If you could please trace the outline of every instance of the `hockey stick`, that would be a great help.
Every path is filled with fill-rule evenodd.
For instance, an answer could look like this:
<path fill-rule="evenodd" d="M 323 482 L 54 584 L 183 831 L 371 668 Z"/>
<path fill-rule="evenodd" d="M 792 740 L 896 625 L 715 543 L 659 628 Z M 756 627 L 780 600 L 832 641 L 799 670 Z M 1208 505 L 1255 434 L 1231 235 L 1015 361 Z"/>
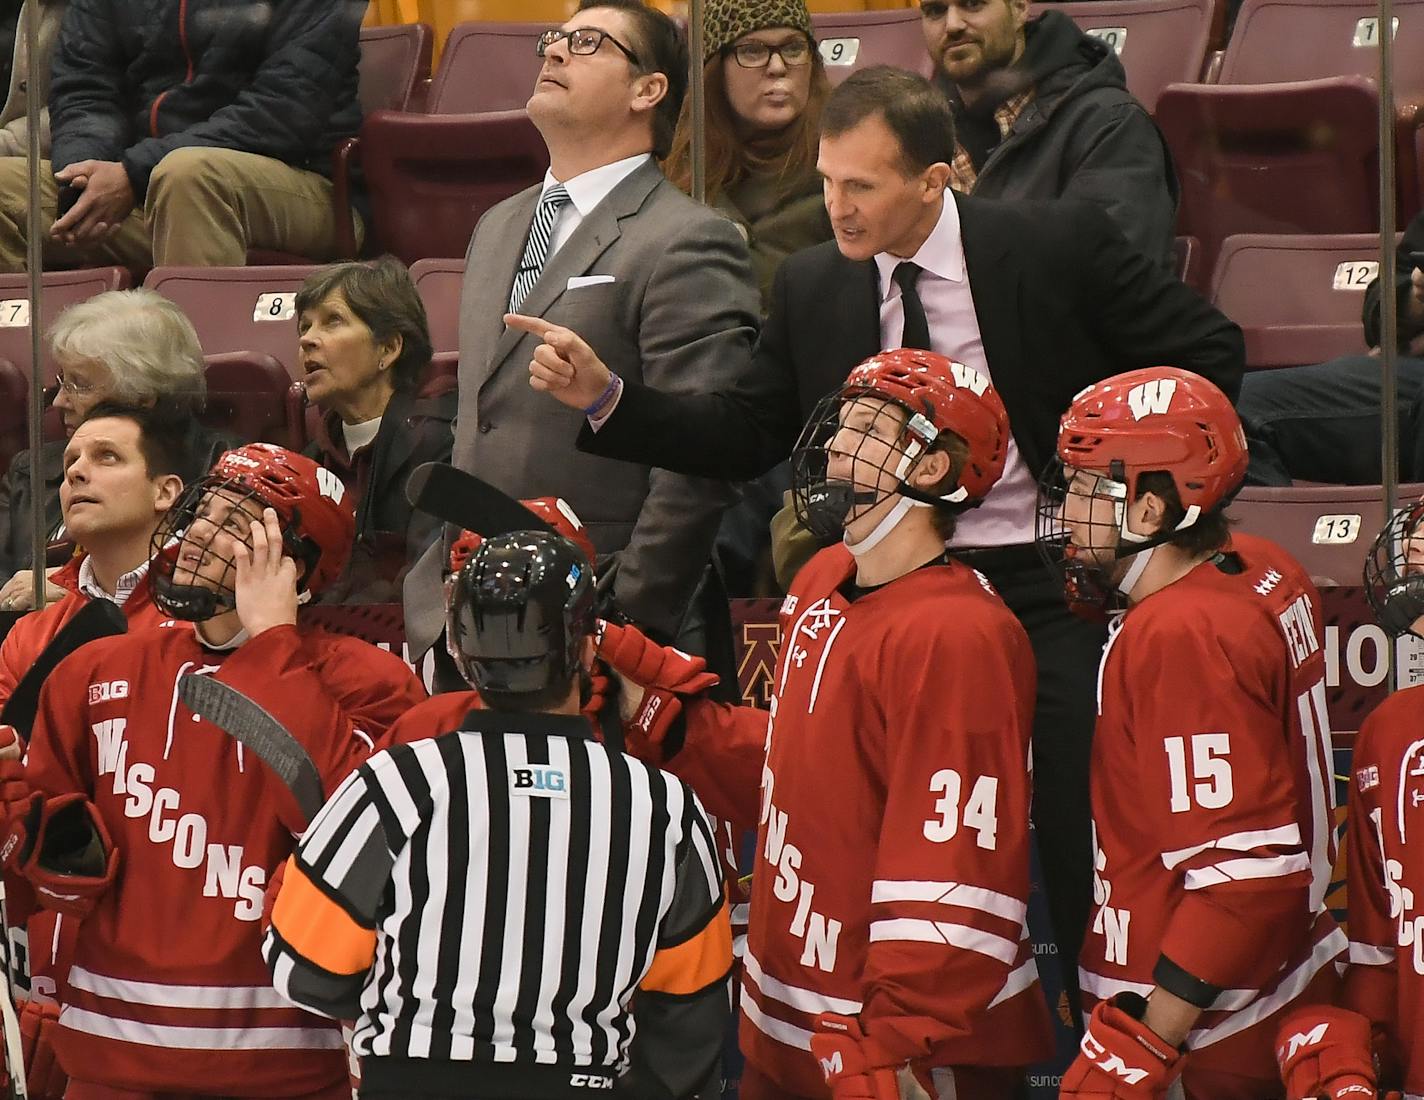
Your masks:
<path fill-rule="evenodd" d="M 61 661 L 87 642 L 103 637 L 126 633 L 127 621 L 121 608 L 106 599 L 91 599 L 59 630 L 34 661 L 0 710 L 0 723 L 13 726 L 23 740 L 28 741 L 38 709 L 40 691 L 48 676 Z"/>
<path fill-rule="evenodd" d="M 422 465 L 412 472 L 407 485 L 407 497 L 412 506 L 443 521 L 487 537 L 522 530 L 535 530 L 553 533 L 553 528 L 540 517 L 506 494 L 479 478 L 448 464 L 432 462 Z"/>
<path fill-rule="evenodd" d="M 307 752 L 291 733 L 262 707 L 231 686 L 208 676 L 189 673 L 179 677 L 178 697 L 191 710 L 252 750 L 276 775 L 288 789 L 309 823 L 319 812 L 325 800 L 318 770 Z"/>

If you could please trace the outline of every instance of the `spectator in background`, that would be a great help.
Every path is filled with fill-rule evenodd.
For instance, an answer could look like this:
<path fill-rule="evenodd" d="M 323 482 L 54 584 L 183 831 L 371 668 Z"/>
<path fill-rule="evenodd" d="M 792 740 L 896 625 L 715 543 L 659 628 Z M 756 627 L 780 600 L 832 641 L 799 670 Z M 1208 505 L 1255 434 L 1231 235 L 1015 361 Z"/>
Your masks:
<path fill-rule="evenodd" d="M 765 306 L 777 266 L 790 253 L 832 238 L 815 163 L 821 109 L 830 89 L 804 0 L 716 0 L 704 14 L 704 60 L 707 148 L 706 201 L 740 226 L 747 240 Z M 691 148 L 692 126 L 690 101 L 684 101 L 664 170 L 671 181 L 684 192 L 692 192 Z"/>
<path fill-rule="evenodd" d="M 34 94 L 41 102 L 40 152 L 43 157 L 50 154 L 50 135 L 48 97 L 52 57 L 62 20 L 70 0 L 26 0 L 21 7 L 13 48 L 13 59 L 8 84 L 8 92 L 0 113 L 0 157 L 26 157 L 28 150 L 28 95 Z M 39 3 L 39 53 L 33 63 L 28 55 L 25 24 L 31 2 Z"/>
<path fill-rule="evenodd" d="M 687 48 L 672 18 L 635 0 L 585 0 L 576 15 L 540 39 L 543 66 L 527 108 L 549 149 L 551 167 L 543 182 L 492 208 L 478 223 L 470 244 L 461 306 L 459 406 L 453 461 L 515 498 L 560 496 L 581 516 L 600 555 L 599 572 L 624 612 L 646 629 L 669 641 L 679 631 L 706 569 L 718 523 L 730 494 L 724 486 L 583 455 L 573 443 L 584 412 L 561 408 L 530 389 L 527 366 L 540 340 L 524 328 L 544 324 L 577 326 L 607 362 L 659 389 L 684 392 L 730 388 L 747 365 L 760 311 L 746 244 L 730 221 L 687 198 L 665 179 L 653 157 L 668 154 L 686 83 Z M 405 579 L 406 632 L 413 657 L 428 651 L 444 630 L 443 573 L 447 551 L 438 543 L 427 550 Z"/>
<path fill-rule="evenodd" d="M 59 536 L 61 515 L 59 495 L 66 441 L 94 406 L 105 400 L 149 406 L 162 404 L 187 415 L 180 474 L 185 483 L 200 476 L 233 441 L 192 419 L 203 408 L 206 392 L 203 355 L 193 326 L 179 308 L 152 290 L 109 291 L 63 310 L 49 332 L 49 342 L 59 373 L 52 403 L 62 416 L 65 439 L 49 440 L 41 448 L 40 461 L 45 490 L 43 506 L 45 525 L 51 542 Z M 7 576 L 30 565 L 32 541 L 30 483 L 31 452 L 17 453 L 0 487 L 0 575 Z M 14 597 L 10 610 L 27 609 L 33 600 L 28 571 L 0 587 L 0 601 Z M 52 600 L 64 593 L 51 587 Z"/>
<path fill-rule="evenodd" d="M 338 258 L 330 174 L 333 148 L 360 127 L 357 81 L 361 4 L 316 0 L 287 0 L 280 4 L 233 4 L 224 0 L 72 0 L 59 35 L 49 95 L 53 139 L 51 161 L 42 166 L 40 202 L 51 227 L 44 245 L 45 263 L 114 263 L 142 267 L 158 265 L 242 265 L 249 248 L 281 250 L 321 260 Z M 23 158 L 0 158 L 0 271 L 24 270 L 28 176 Z"/>
<path fill-rule="evenodd" d="M 305 453 L 341 477 L 356 508 L 356 541 L 349 573 L 328 598 L 380 602 L 400 598 L 396 582 L 407 562 L 429 541 L 437 526 L 433 518 L 412 509 L 405 493 L 411 471 L 426 462 L 450 460 L 456 402 L 453 386 L 429 397 L 420 394 L 432 353 L 425 308 L 404 265 L 388 256 L 368 265 L 349 261 L 311 274 L 296 296 L 301 361 L 307 398 L 322 411 L 314 440 Z"/>
<path fill-rule="evenodd" d="M 1363 305 L 1363 336 L 1370 353 L 1338 358 L 1322 363 L 1248 373 L 1243 381 L 1238 409 L 1248 441 L 1250 460 L 1246 477 L 1247 485 L 1288 486 L 1296 479 L 1342 484 L 1379 484 L 1381 480 L 1382 390 L 1378 352 L 1381 342 L 1381 286 L 1378 277 L 1366 288 Z M 1399 476 L 1406 481 L 1424 481 L 1424 213 L 1411 219 L 1396 250 L 1394 278 L 1398 320 L 1397 399 Z"/>
<path fill-rule="evenodd" d="M 952 103 L 958 141 L 949 183 L 957 191 L 995 199 L 1084 199 L 1104 208 L 1133 245 L 1166 268 L 1174 267 L 1173 237 L 1179 189 L 1166 141 L 1146 110 L 1126 88 L 1126 73 L 1111 47 L 1081 32 L 1069 17 L 1053 10 L 1028 20 L 1028 0 L 921 0 L 922 27 L 938 85 Z"/>

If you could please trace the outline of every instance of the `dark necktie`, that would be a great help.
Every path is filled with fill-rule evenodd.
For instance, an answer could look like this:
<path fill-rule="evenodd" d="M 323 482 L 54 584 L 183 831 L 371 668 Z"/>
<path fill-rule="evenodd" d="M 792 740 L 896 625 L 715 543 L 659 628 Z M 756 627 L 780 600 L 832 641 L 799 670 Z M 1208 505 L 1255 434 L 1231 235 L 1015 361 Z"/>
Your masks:
<path fill-rule="evenodd" d="M 556 183 L 543 193 L 532 221 L 529 236 L 513 282 L 508 311 L 517 313 L 529 293 L 537 282 L 547 260 L 557 218 L 564 207 L 570 203 L 571 197 L 563 185 Z"/>
<path fill-rule="evenodd" d="M 904 321 L 904 326 L 901 347 L 932 351 L 926 315 L 916 287 L 922 268 L 911 261 L 902 261 L 895 268 L 891 278 L 900 286 Z"/>

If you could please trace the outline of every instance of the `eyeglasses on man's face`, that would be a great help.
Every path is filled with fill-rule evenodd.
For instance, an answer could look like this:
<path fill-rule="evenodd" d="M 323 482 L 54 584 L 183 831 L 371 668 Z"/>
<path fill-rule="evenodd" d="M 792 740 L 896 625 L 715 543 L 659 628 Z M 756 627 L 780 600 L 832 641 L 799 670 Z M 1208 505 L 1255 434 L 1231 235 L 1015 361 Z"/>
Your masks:
<path fill-rule="evenodd" d="M 581 56 L 595 55 L 606 39 L 615 46 L 636 66 L 641 67 L 641 62 L 633 51 L 608 32 L 595 28 L 575 28 L 568 30 L 553 28 L 542 33 L 536 41 L 536 54 L 541 58 L 545 56 L 549 48 L 561 40 L 567 40 L 570 54 Z"/>
<path fill-rule="evenodd" d="M 763 41 L 753 40 L 732 45 L 730 51 L 739 66 L 746 68 L 760 68 L 768 65 L 773 54 L 779 56 L 786 67 L 797 67 L 810 63 L 812 46 L 805 38 L 799 36 L 778 45 L 771 45 Z"/>

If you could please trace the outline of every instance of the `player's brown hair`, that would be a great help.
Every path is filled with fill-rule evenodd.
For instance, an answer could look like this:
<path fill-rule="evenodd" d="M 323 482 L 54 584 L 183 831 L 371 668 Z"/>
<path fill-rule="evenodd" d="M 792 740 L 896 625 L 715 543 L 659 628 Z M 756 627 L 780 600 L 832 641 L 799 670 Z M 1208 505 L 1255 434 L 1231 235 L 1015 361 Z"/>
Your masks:
<path fill-rule="evenodd" d="M 152 405 L 142 405 L 113 401 L 104 401 L 97 404 L 82 418 L 81 423 L 107 418 L 127 419 L 140 428 L 139 449 L 144 459 L 150 481 L 166 474 L 183 478 L 189 463 L 185 461 L 188 437 L 192 427 L 192 417 L 185 404 L 162 400 Z"/>
<path fill-rule="evenodd" d="M 950 458 L 950 470 L 941 480 L 925 490 L 933 495 L 940 496 L 953 491 L 969 458 L 969 447 L 965 440 L 956 434 L 948 431 L 941 431 L 934 443 L 927 449 L 926 453 L 943 452 Z M 932 510 L 932 520 L 936 533 L 947 543 L 953 536 L 957 523 L 958 513 L 945 508 L 937 507 Z"/>
<path fill-rule="evenodd" d="M 1219 506 L 1201 515 L 1192 526 L 1170 538 L 1167 543 L 1193 556 L 1214 552 L 1224 547 L 1229 542 L 1231 521 Z M 1166 510 L 1163 529 L 1169 530 L 1182 520 L 1186 513 L 1173 477 L 1168 471 L 1150 471 L 1139 475 L 1135 488 L 1134 501 L 1149 491 L 1163 500 Z"/>

